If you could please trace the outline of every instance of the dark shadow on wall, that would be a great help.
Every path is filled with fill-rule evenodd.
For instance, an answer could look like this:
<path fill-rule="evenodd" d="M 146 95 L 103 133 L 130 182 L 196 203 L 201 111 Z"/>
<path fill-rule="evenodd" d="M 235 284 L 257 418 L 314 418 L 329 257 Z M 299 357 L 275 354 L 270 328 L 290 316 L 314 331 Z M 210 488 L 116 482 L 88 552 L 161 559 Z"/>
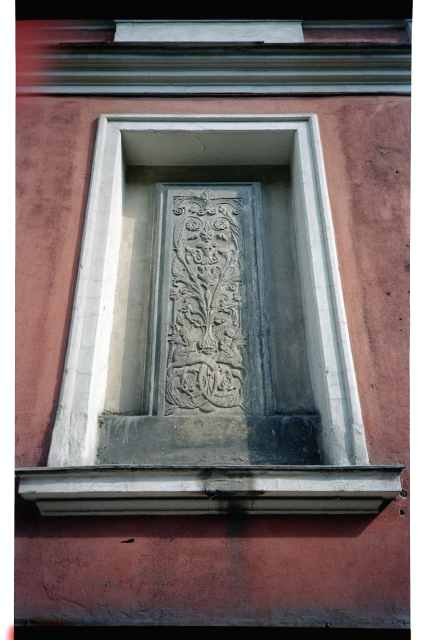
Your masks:
<path fill-rule="evenodd" d="M 357 538 L 374 522 L 375 518 L 385 516 L 345 515 L 326 516 L 314 515 L 270 515 L 248 516 L 240 514 L 227 515 L 171 516 L 147 516 L 81 517 L 77 516 L 63 517 L 42 517 L 34 503 L 23 499 L 20 495 L 16 493 L 16 538 L 31 538 L 35 536 L 40 538 L 93 539 L 116 538 L 116 544 L 126 543 L 137 547 L 137 542 L 150 538 L 165 540 L 202 538 L 209 539 L 221 539 L 226 537 L 251 538 Z M 128 543 L 132 538 L 134 542 Z"/>

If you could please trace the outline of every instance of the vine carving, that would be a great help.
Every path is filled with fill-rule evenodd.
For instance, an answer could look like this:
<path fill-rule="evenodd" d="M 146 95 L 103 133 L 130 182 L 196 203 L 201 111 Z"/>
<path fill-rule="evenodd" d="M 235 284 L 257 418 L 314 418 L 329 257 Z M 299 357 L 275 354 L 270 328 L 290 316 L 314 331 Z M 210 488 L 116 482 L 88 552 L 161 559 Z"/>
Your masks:
<path fill-rule="evenodd" d="M 173 235 L 172 284 L 169 292 L 172 308 L 172 321 L 168 336 L 169 344 L 166 379 L 166 399 L 169 405 L 166 415 L 173 413 L 176 408 L 199 409 L 204 412 L 211 412 L 221 408 L 245 407 L 244 384 L 243 350 L 246 344 L 242 334 L 241 317 L 242 289 L 240 259 L 240 228 L 236 219 L 243 211 L 243 199 L 218 197 L 207 189 L 199 197 L 189 193 L 173 197 L 173 212 L 176 217 Z"/>

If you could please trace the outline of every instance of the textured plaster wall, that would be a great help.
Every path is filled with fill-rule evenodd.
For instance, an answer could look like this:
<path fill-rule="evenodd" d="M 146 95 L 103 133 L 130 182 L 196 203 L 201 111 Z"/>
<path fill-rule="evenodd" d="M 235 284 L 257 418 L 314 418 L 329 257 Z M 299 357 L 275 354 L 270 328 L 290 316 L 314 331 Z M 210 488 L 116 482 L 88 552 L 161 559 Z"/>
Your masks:
<path fill-rule="evenodd" d="M 59 394 L 73 301 L 98 114 L 103 113 L 318 113 L 350 336 L 371 463 L 407 463 L 408 442 L 409 146 L 409 100 L 406 96 L 302 98 L 81 98 L 25 97 L 18 98 L 17 141 L 17 320 L 16 465 L 21 466 L 45 466 Z M 18 620 L 57 620 L 91 623 L 178 623 L 233 622 L 289 624 L 321 624 L 400 627 L 408 623 L 408 498 L 401 497 L 377 517 L 212 517 L 40 518 L 32 507 L 18 499 L 16 609 Z M 401 474 L 407 491 L 408 469 Z"/>
<path fill-rule="evenodd" d="M 404 44 L 408 44 L 410 41 L 407 33 L 404 28 L 351 28 L 347 29 L 339 28 L 312 28 L 303 27 L 304 42 L 328 42 L 337 43 L 348 42 Z"/>

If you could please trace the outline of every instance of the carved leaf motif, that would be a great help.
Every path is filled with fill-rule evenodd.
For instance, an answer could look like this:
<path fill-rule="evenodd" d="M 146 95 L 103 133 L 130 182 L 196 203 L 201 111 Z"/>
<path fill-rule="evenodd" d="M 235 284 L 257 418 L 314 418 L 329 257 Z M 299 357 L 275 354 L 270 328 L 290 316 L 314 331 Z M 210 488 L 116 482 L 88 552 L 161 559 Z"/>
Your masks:
<path fill-rule="evenodd" d="M 184 221 L 183 221 L 176 225 L 174 232 L 174 246 L 178 249 L 179 249 L 183 241 L 185 232 L 185 226 Z"/>
<path fill-rule="evenodd" d="M 177 278 L 182 275 L 183 272 L 181 271 L 180 267 L 181 263 L 178 259 L 174 259 L 172 265 L 172 275 L 176 278 Z"/>
<path fill-rule="evenodd" d="M 202 324 L 196 317 L 192 316 L 189 319 L 190 322 L 196 327 L 200 328 L 202 325 Z"/>

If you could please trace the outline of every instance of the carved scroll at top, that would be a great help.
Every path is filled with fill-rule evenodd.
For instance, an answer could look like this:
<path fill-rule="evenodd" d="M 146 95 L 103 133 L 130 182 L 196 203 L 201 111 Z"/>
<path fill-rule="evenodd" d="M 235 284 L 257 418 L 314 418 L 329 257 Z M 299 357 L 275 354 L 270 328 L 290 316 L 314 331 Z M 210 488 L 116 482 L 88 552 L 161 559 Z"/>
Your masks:
<path fill-rule="evenodd" d="M 242 332 L 240 315 L 242 301 L 240 267 L 240 229 L 235 219 L 243 210 L 243 198 L 219 198 L 209 191 L 205 191 L 199 196 L 188 194 L 175 196 L 173 200 L 173 213 L 182 218 L 175 223 L 173 239 L 172 282 L 169 294 L 172 304 L 172 322 L 169 334 L 170 345 L 168 355 L 166 385 L 167 414 L 173 413 L 176 408 L 197 409 L 205 412 L 244 406 L 244 372 L 242 350 L 246 345 Z M 205 214 L 216 217 L 212 220 L 202 218 Z"/>
<path fill-rule="evenodd" d="M 200 196 L 195 196 L 191 194 L 185 194 L 178 196 L 174 196 L 173 201 L 173 211 L 176 216 L 188 214 L 193 215 L 204 216 L 205 214 L 212 215 L 220 214 L 223 215 L 230 214 L 239 215 L 243 207 L 243 198 L 229 198 L 217 197 L 214 193 L 209 190 L 205 190 Z"/>

